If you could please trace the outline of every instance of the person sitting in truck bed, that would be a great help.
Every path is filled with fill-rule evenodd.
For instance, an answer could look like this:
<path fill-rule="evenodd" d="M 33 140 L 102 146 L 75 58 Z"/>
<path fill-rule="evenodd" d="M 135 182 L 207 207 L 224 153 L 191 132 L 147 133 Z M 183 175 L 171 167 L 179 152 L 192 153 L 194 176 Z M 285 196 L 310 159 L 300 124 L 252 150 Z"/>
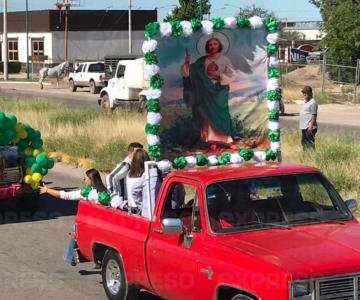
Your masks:
<path fill-rule="evenodd" d="M 101 200 L 100 197 L 107 198 L 110 202 L 110 196 L 106 188 L 103 183 L 99 172 L 95 169 L 90 169 L 85 172 L 83 180 L 84 180 L 85 186 L 81 189 L 76 190 L 67 192 L 62 190 L 60 191 L 49 188 L 44 184 L 40 188 L 40 194 L 47 193 L 53 197 L 65 200 L 78 200 L 83 199 L 97 203 L 106 205 L 106 203 Z"/>
<path fill-rule="evenodd" d="M 147 199 L 148 195 L 146 183 L 145 172 L 145 162 L 150 160 L 148 155 L 146 151 L 142 149 L 137 149 L 134 154 L 130 169 L 126 179 L 126 187 L 128 203 L 128 208 L 130 213 L 138 214 L 147 217 L 149 214 L 149 209 Z M 161 177 L 157 168 L 151 168 L 150 171 L 150 197 L 152 204 L 152 208 L 154 208 L 155 197 L 160 185 Z"/>

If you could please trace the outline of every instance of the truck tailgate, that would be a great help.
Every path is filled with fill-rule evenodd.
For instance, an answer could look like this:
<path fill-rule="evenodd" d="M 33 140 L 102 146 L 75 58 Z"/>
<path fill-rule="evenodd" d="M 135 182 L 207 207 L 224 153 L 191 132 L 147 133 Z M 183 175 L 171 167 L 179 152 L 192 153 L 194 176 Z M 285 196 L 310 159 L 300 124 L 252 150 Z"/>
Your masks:
<path fill-rule="evenodd" d="M 150 225 L 150 221 L 143 217 L 135 215 L 130 215 L 126 212 L 81 200 L 79 203 L 77 215 L 75 219 L 76 227 L 76 238 L 81 254 L 85 257 L 92 260 L 92 248 L 97 243 L 114 249 L 119 253 L 122 258 L 127 278 L 131 282 L 140 284 L 145 287 L 149 286 L 148 278 L 146 273 L 145 256 L 145 245 L 148 235 Z"/>

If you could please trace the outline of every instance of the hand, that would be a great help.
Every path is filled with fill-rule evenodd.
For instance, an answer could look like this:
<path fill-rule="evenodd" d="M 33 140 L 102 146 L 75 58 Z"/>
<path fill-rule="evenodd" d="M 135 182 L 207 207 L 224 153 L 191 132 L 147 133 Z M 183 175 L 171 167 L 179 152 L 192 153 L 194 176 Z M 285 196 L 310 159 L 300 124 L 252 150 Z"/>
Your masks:
<path fill-rule="evenodd" d="M 189 65 L 191 61 L 191 58 L 187 48 L 185 50 L 185 62 L 183 62 L 187 65 Z"/>
<path fill-rule="evenodd" d="M 312 134 L 313 130 L 312 126 L 311 126 L 307 128 L 307 132 L 311 134 Z"/>
<path fill-rule="evenodd" d="M 217 71 L 207 71 L 207 73 L 208 77 L 209 77 L 214 80 L 219 81 L 220 81 L 220 77 L 217 73 Z"/>
<path fill-rule="evenodd" d="M 44 194 L 48 192 L 48 190 L 47 186 L 43 183 L 43 184 L 44 185 L 40 186 L 39 190 L 40 188 L 40 194 Z"/>

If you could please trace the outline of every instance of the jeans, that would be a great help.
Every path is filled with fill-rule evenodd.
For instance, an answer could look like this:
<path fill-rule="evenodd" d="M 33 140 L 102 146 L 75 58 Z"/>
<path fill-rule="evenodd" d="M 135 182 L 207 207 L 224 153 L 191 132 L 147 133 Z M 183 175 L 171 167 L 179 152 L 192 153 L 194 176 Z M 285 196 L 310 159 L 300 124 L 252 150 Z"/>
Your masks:
<path fill-rule="evenodd" d="M 76 242 L 71 236 L 69 239 L 69 242 L 65 252 L 64 259 L 67 264 L 73 266 L 76 264 L 75 256 L 75 252 L 76 246 L 77 248 Z M 73 225 L 71 229 L 72 232 L 75 231 L 75 225 Z"/>
<path fill-rule="evenodd" d="M 301 143 L 303 147 L 304 151 L 306 149 L 311 149 L 315 150 L 315 136 L 317 132 L 317 127 L 310 132 L 309 133 L 307 129 L 302 129 L 302 136 Z"/>

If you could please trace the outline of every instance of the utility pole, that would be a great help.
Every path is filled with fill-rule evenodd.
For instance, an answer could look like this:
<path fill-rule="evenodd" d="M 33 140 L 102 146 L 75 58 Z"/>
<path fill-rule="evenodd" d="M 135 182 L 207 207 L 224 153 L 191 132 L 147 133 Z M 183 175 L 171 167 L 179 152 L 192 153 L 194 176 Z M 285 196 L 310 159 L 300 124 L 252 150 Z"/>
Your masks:
<path fill-rule="evenodd" d="M 3 63 L 4 61 L 3 69 L 4 81 L 7 81 L 8 79 L 8 48 L 7 29 L 7 0 L 3 0 L 3 6 L 4 4 L 3 11 L 3 48 L 4 58 Z"/>
<path fill-rule="evenodd" d="M 132 2 L 133 1 L 129 0 L 128 13 L 128 40 L 129 54 L 132 54 L 132 21 L 131 14 Z"/>
<path fill-rule="evenodd" d="M 327 61 L 327 49 L 325 49 L 322 54 L 323 54 L 322 69 L 321 87 L 321 92 L 323 96 L 325 92 L 326 71 L 326 68 L 327 64 L 326 59 Z"/>
<path fill-rule="evenodd" d="M 28 18 L 28 0 L 26 0 L 26 12 L 25 16 L 26 38 L 26 68 L 27 78 L 29 81 L 29 35 Z"/>
<path fill-rule="evenodd" d="M 202 0 L 200 0 L 199 3 L 199 16 L 200 14 L 199 19 L 202 20 L 203 19 L 202 8 Z"/>
<path fill-rule="evenodd" d="M 68 61 L 68 25 L 69 13 L 71 5 L 71 1 L 69 0 L 63 0 L 62 3 L 58 2 L 57 1 L 56 6 L 57 10 L 62 11 L 64 10 L 64 60 L 67 61 Z"/>

